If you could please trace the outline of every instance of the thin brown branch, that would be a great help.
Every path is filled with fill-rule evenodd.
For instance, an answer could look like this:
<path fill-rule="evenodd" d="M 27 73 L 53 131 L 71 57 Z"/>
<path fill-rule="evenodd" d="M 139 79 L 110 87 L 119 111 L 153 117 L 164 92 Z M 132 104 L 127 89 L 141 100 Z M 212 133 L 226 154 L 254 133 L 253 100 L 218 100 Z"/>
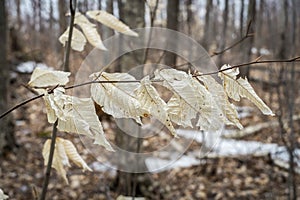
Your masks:
<path fill-rule="evenodd" d="M 249 65 L 259 64 L 266 63 L 284 63 L 299 62 L 300 60 L 300 56 L 298 56 L 293 58 L 284 60 L 273 60 L 257 61 L 257 60 L 252 62 L 235 65 L 231 67 L 224 69 L 212 72 L 199 74 L 194 75 L 194 77 L 199 76 L 210 75 L 217 74 L 217 73 L 232 69 Z M 129 81 L 91 81 L 66 87 L 63 88 L 67 90 L 83 86 L 88 85 L 95 83 L 130 83 L 139 82 L 142 80 L 131 80 Z M 1 119 L 11 112 L 28 103 L 35 100 L 40 98 L 44 96 L 44 94 L 43 94 L 36 96 L 22 102 L 13 107 L 4 113 L 0 115 L 0 119 Z M 162 82 L 162 80 L 152 80 L 152 82 Z M 50 95 L 57 86 L 50 91 L 48 92 Z"/>
<path fill-rule="evenodd" d="M 251 62 L 235 65 L 232 66 L 227 68 L 212 72 L 204 73 L 196 75 L 197 76 L 211 75 L 216 74 L 220 72 L 223 72 L 228 70 L 233 69 L 250 65 L 260 64 L 273 63 L 284 63 L 299 62 L 300 60 L 300 56 L 295 57 L 290 59 L 280 60 L 270 60 L 260 61 L 256 60 Z"/>
<path fill-rule="evenodd" d="M 50 179 L 52 164 L 54 154 L 57 131 L 57 127 L 58 121 L 57 119 L 53 125 L 52 135 L 51 140 L 50 148 L 49 157 L 46 170 L 45 177 L 43 184 L 42 193 L 41 191 L 40 199 L 38 200 L 45 200 L 47 191 L 48 185 Z"/>
<path fill-rule="evenodd" d="M 238 45 L 248 38 L 252 37 L 255 35 L 253 34 L 248 34 L 246 35 L 242 38 L 231 45 L 220 51 L 214 52 L 209 56 L 213 57 L 214 57 L 214 56 L 222 54 Z"/>
<path fill-rule="evenodd" d="M 40 200 L 45 200 L 47 191 L 48 189 L 48 185 L 50 178 L 52 166 L 52 163 L 54 155 L 56 139 L 57 131 L 58 120 L 57 119 L 53 125 L 53 128 L 51 142 L 49 155 L 48 159 L 47 168 L 43 184 L 42 192 L 41 193 Z M 69 28 L 68 42 L 67 42 L 65 55 L 64 60 L 63 71 L 70 71 L 69 68 L 70 55 L 72 39 L 73 30 L 74 24 L 76 7 L 77 3 L 77 0 L 70 0 L 69 8 L 70 10 L 71 16 Z M 58 85 L 49 90 L 51 91 L 49 92 L 53 92 L 54 89 L 58 87 Z"/>

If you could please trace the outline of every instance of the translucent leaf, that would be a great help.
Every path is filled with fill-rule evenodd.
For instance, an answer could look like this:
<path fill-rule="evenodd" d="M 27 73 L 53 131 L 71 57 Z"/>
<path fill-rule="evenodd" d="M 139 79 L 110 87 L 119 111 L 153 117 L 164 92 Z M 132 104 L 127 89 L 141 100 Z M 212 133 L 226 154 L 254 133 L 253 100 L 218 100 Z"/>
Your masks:
<path fill-rule="evenodd" d="M 87 14 L 90 18 L 94 19 L 103 24 L 117 31 L 126 35 L 137 37 L 138 37 L 138 34 L 130 29 L 127 25 L 122 22 L 113 15 L 102 10 L 96 10 L 92 11 L 88 11 Z"/>
<path fill-rule="evenodd" d="M 103 111 L 111 115 L 115 118 L 133 118 L 137 122 L 141 124 L 140 116 L 144 116 L 143 115 L 148 112 L 142 110 L 141 105 L 134 92 L 141 84 L 137 82 L 125 83 L 115 83 L 96 83 L 92 84 L 91 89 L 91 95 L 95 102 L 101 106 Z M 134 77 L 126 73 L 109 73 L 103 72 L 97 80 L 102 81 L 134 81 L 135 79 Z M 96 73 L 91 75 L 91 77 L 98 77 L 100 73 Z"/>
<path fill-rule="evenodd" d="M 46 87 L 60 85 L 64 85 L 69 82 L 69 80 L 68 75 L 69 77 L 71 73 L 70 72 L 56 71 L 45 69 L 35 68 L 31 76 L 31 78 L 28 84 L 32 87 Z"/>
<path fill-rule="evenodd" d="M 4 193 L 2 189 L 0 187 L 0 200 L 5 200 L 9 198 L 9 196 L 5 194 Z"/>
<path fill-rule="evenodd" d="M 88 170 L 88 171 L 92 171 L 92 169 L 90 169 L 86 163 L 78 153 L 75 147 L 72 142 L 68 140 L 64 140 L 63 142 L 63 146 L 65 150 L 65 152 L 69 159 L 75 163 L 78 166 L 84 169 L 83 170 L 83 171 Z"/>
<path fill-rule="evenodd" d="M 222 121 L 217 108 L 210 92 L 197 80 L 190 75 L 184 72 L 173 69 L 164 69 L 162 70 L 157 70 L 155 73 L 156 78 L 164 80 L 162 85 L 168 88 L 176 94 L 170 103 L 168 103 L 169 108 L 170 112 L 170 117 L 174 119 L 176 123 L 184 125 L 191 125 L 191 119 L 195 118 L 197 113 L 199 113 L 199 119 L 197 123 L 201 130 L 218 130 L 223 126 Z M 180 109 L 177 109 L 177 113 L 173 110 L 177 103 Z M 181 109 L 187 109 L 185 111 Z"/>
<path fill-rule="evenodd" d="M 217 82 L 213 77 L 209 76 L 199 76 L 198 78 L 202 81 L 207 89 L 212 95 L 215 102 L 217 102 L 216 104 L 222 113 L 224 122 L 228 125 L 234 125 L 241 129 L 244 127 L 240 124 L 238 117 L 238 114 L 234 105 L 230 103 L 222 85 Z"/>
<path fill-rule="evenodd" d="M 96 25 L 88 21 L 88 20 L 85 16 L 80 13 L 76 13 L 75 19 L 74 22 L 75 24 L 79 25 L 83 32 L 90 44 L 99 49 L 103 50 L 107 50 L 107 49 L 104 45 L 98 32 L 97 33 Z"/>
<path fill-rule="evenodd" d="M 58 138 L 56 140 L 56 145 L 54 151 L 53 159 L 52 164 L 52 168 L 56 169 L 57 172 L 59 176 L 61 176 L 65 181 L 68 185 L 68 180 L 66 176 L 66 170 L 64 169 L 64 165 L 63 163 L 65 159 L 69 159 L 67 157 L 63 157 L 67 154 L 61 154 L 61 150 L 60 152 L 57 147 L 60 145 L 61 145 L 61 140 L 62 139 Z M 44 144 L 42 153 L 44 160 L 44 165 L 47 166 L 49 158 L 50 151 L 51 139 L 48 139 Z"/>
<path fill-rule="evenodd" d="M 70 166 L 69 159 L 73 161 L 76 165 L 83 168 L 83 171 L 87 170 L 92 171 L 78 153 L 75 147 L 71 141 L 66 140 L 62 138 L 57 137 L 54 152 L 52 164 L 52 166 L 57 172 L 65 181 L 68 185 L 68 180 L 66 175 L 66 171 L 64 167 L 65 166 L 71 167 Z M 49 139 L 45 142 L 42 153 L 44 160 L 45 167 L 48 163 L 49 155 L 50 153 L 51 139 Z"/>
<path fill-rule="evenodd" d="M 192 108 L 189 104 L 187 104 L 185 100 L 178 95 L 174 94 L 168 102 L 167 104 L 168 108 L 168 111 L 167 109 L 170 118 L 173 122 L 184 127 L 193 127 L 192 123 L 191 122 L 192 119 L 196 118 L 197 114 L 197 111 Z"/>
<path fill-rule="evenodd" d="M 45 99 L 47 110 L 48 121 L 53 122 L 55 118 L 58 118 L 58 124 L 57 128 L 62 131 L 65 131 L 70 133 L 74 133 L 86 135 L 96 141 L 94 142 L 103 146 L 108 150 L 113 151 L 111 146 L 104 136 L 103 128 L 99 120 L 94 107 L 94 102 L 89 98 L 79 98 L 63 94 L 63 90 L 60 88 L 56 88 L 53 94 L 46 94 Z M 98 141 L 100 137 L 102 141 Z M 53 113 L 56 113 L 54 118 Z M 102 137 L 98 136 L 101 135 Z"/>
<path fill-rule="evenodd" d="M 78 51 L 83 51 L 86 43 L 86 38 L 84 36 L 77 28 L 73 27 L 72 39 L 71 46 L 72 49 Z M 60 43 L 64 45 L 62 46 L 65 46 L 68 40 L 69 34 L 69 26 L 67 29 L 59 38 Z"/>
<path fill-rule="evenodd" d="M 263 114 L 268 115 L 274 115 L 272 111 L 258 96 L 248 81 L 247 78 L 243 79 L 241 77 L 237 79 L 237 75 L 239 74 L 239 70 L 240 69 L 236 68 L 234 69 L 230 69 L 219 73 L 219 75 L 223 81 L 223 86 L 228 96 L 233 99 L 237 101 L 239 101 L 241 96 L 248 99 L 253 103 L 261 110 Z M 225 69 L 231 66 L 225 65 L 220 69 Z"/>
<path fill-rule="evenodd" d="M 176 132 L 173 126 L 167 111 L 167 105 L 164 100 L 161 99 L 158 93 L 155 88 L 151 85 L 151 82 L 148 75 L 141 80 L 141 84 L 139 88 L 135 91 L 138 99 L 139 99 L 141 106 L 142 104 L 142 109 L 146 111 L 151 115 L 155 117 L 161 122 L 168 128 L 172 135 L 176 135 Z"/>

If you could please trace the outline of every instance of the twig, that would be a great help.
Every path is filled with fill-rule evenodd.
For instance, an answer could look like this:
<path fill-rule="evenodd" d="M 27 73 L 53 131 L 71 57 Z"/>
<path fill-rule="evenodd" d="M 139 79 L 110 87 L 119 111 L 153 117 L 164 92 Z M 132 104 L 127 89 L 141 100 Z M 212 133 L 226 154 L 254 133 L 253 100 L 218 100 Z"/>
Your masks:
<path fill-rule="evenodd" d="M 217 73 L 232 69 L 249 65 L 259 64 L 266 63 L 282 63 L 287 62 L 285 63 L 295 62 L 299 62 L 300 60 L 300 56 L 298 56 L 293 58 L 284 60 L 273 60 L 257 61 L 253 61 L 253 62 L 236 65 L 233 66 L 228 68 L 212 72 L 199 74 L 194 75 L 194 77 L 199 76 L 210 75 L 217 74 Z M 130 83 L 139 82 L 142 80 L 129 80 L 127 81 L 91 81 L 79 84 L 66 87 L 63 88 L 67 90 L 95 83 Z M 42 95 L 39 95 L 24 101 L 18 104 L 10 109 L 4 113 L 0 115 L 0 119 L 1 119 L 11 112 L 24 105 L 30 102 L 40 98 L 44 96 L 44 94 L 40 94 Z M 150 80 L 153 82 L 162 82 L 162 80 Z M 53 92 L 54 91 L 50 91 L 49 94 Z"/>
<path fill-rule="evenodd" d="M 223 54 L 224 53 L 229 50 L 233 48 L 244 41 L 246 39 L 254 36 L 254 34 L 253 33 L 249 33 L 250 29 L 250 28 L 252 21 L 250 20 L 248 24 L 247 29 L 245 36 L 244 36 L 239 40 L 228 47 L 227 47 L 224 49 L 218 52 L 214 52 L 209 56 L 213 57 L 217 55 Z M 181 67 L 197 61 L 202 58 L 198 58 L 198 59 L 193 60 L 195 61 L 183 63 L 175 66 L 173 67 Z"/>
<path fill-rule="evenodd" d="M 63 71 L 70 71 L 69 66 L 69 60 L 71 48 L 72 39 L 74 23 L 75 18 L 75 14 L 77 2 L 77 0 L 74 0 L 74 6 L 73 4 L 73 0 L 70 0 L 70 5 L 69 3 L 70 8 L 70 12 L 71 16 L 70 19 L 69 32 L 68 39 L 66 47 L 65 57 L 64 58 L 64 62 Z"/>
<path fill-rule="evenodd" d="M 217 73 L 226 71 L 228 70 L 237 68 L 246 66 L 251 65 L 259 64 L 272 63 L 282 63 L 299 62 L 300 60 L 300 56 L 295 57 L 290 59 L 282 60 L 270 60 L 260 61 L 256 60 L 248 63 L 246 63 L 235 65 L 232 66 L 227 68 L 212 72 L 204 73 L 197 75 L 195 76 L 199 76 L 210 75 L 217 74 Z"/>
<path fill-rule="evenodd" d="M 45 179 L 44 179 L 42 191 L 39 200 L 45 200 L 47 191 L 48 185 L 50 179 L 52 164 L 54 154 L 57 131 L 57 127 L 58 121 L 57 119 L 53 125 L 53 129 L 52 133 L 50 149 L 48 163 L 47 162 L 47 167 L 45 175 Z"/>
<path fill-rule="evenodd" d="M 48 189 L 48 185 L 50 177 L 52 167 L 52 163 L 54 154 L 55 146 L 57 131 L 58 120 L 57 119 L 53 125 L 53 128 L 51 142 L 49 157 L 48 158 L 47 169 L 44 180 L 43 185 L 42 194 L 41 192 L 40 200 L 45 200 L 47 191 Z M 69 28 L 68 43 L 67 41 L 66 51 L 64 59 L 64 63 L 63 70 L 66 71 L 68 70 L 69 72 L 69 61 L 71 46 L 72 40 L 72 36 L 74 23 L 77 0 L 74 0 L 74 6 L 73 4 L 73 0 L 70 0 L 70 5 L 69 3 L 70 8 L 71 16 Z M 50 92 L 54 92 L 53 91 L 57 86 L 50 90 Z"/>

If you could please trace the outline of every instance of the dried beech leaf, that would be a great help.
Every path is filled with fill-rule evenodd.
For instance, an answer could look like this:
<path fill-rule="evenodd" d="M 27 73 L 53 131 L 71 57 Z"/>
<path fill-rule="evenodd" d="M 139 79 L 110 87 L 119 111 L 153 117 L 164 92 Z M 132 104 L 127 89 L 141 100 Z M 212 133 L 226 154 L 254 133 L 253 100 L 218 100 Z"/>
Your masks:
<path fill-rule="evenodd" d="M 5 200 L 9 198 L 9 196 L 5 194 L 4 193 L 2 189 L 0 187 L 0 200 Z"/>
<path fill-rule="evenodd" d="M 66 154 L 71 161 L 72 161 L 78 166 L 84 169 L 83 170 L 83 171 L 88 170 L 88 171 L 92 171 L 92 169 L 90 169 L 86 163 L 78 153 L 75 147 L 72 142 L 68 140 L 64 140 L 63 142 L 63 146 Z"/>
<path fill-rule="evenodd" d="M 58 124 L 57 128 L 61 131 L 65 131 L 71 133 L 83 134 L 95 140 L 95 143 L 99 144 L 105 147 L 108 151 L 114 151 L 109 143 L 105 138 L 103 128 L 99 120 L 94 107 L 94 102 L 89 98 L 79 98 L 63 94 L 63 90 L 60 88 L 56 88 L 53 94 L 46 94 L 44 99 L 45 99 L 47 110 L 48 121 L 53 123 L 54 119 L 58 118 Z M 52 116 L 54 112 L 55 116 Z M 102 137 L 98 136 L 102 134 Z M 103 140 L 99 141 L 100 138 Z"/>
<path fill-rule="evenodd" d="M 167 111 L 167 105 L 163 99 L 161 99 L 158 93 L 155 88 L 151 85 L 151 82 L 148 75 L 141 80 L 141 84 L 139 88 L 136 91 L 137 98 L 139 99 L 141 106 L 142 104 L 142 109 L 146 110 L 149 114 L 155 117 L 168 128 L 172 135 L 176 136 L 176 132 L 174 128 L 170 118 Z"/>
<path fill-rule="evenodd" d="M 72 39 L 71 46 L 72 49 L 78 51 L 83 51 L 86 44 L 86 38 L 84 36 L 77 28 L 73 27 Z M 65 46 L 68 40 L 69 34 L 69 26 L 67 29 L 59 38 L 60 43 L 64 45 L 62 46 Z"/>
<path fill-rule="evenodd" d="M 238 118 L 238 114 L 236 108 L 233 104 L 230 103 L 222 85 L 217 82 L 213 77 L 209 76 L 199 76 L 198 78 L 203 82 L 205 86 L 212 95 L 216 103 L 216 106 L 218 106 L 222 113 L 224 117 L 223 119 L 226 124 L 229 125 L 234 125 L 241 129 L 243 128 Z"/>
<path fill-rule="evenodd" d="M 247 78 L 243 79 L 241 77 L 237 79 L 237 75 L 239 74 L 239 70 L 240 69 L 236 68 L 234 69 L 230 69 L 219 73 L 219 75 L 223 81 L 223 86 L 228 96 L 233 99 L 237 101 L 239 101 L 241 96 L 248 99 L 253 103 L 261 110 L 263 114 L 268 115 L 274 115 L 274 114 L 270 108 L 264 103 L 256 93 L 253 88 L 248 81 Z M 220 69 L 222 70 L 230 67 L 229 65 L 225 65 Z"/>
<path fill-rule="evenodd" d="M 59 146 L 61 142 L 61 140 L 62 139 L 58 138 L 56 140 L 56 145 L 54 151 L 53 159 L 52 163 L 52 167 L 57 171 L 58 175 L 62 177 L 67 184 L 68 184 L 68 180 L 66 175 L 66 171 L 64 168 L 63 160 L 67 159 L 69 158 L 63 158 L 64 155 L 61 155 L 57 148 L 58 144 Z M 50 151 L 51 139 L 48 139 L 45 143 L 43 147 L 42 156 L 43 154 L 44 161 L 44 165 L 47 166 L 49 158 Z"/>
<path fill-rule="evenodd" d="M 89 21 L 85 16 L 80 13 L 76 13 L 74 23 L 78 25 L 79 25 L 83 32 L 90 44 L 99 49 L 103 50 L 107 50 L 102 41 L 101 37 L 96 28 L 96 25 L 90 22 Z"/>
<path fill-rule="evenodd" d="M 141 84 L 137 82 L 125 83 L 115 83 L 96 83 L 92 84 L 91 89 L 91 95 L 95 102 L 101 106 L 103 111 L 111 115 L 115 118 L 133 118 L 137 122 L 141 124 L 140 116 L 142 116 L 146 112 L 142 110 L 141 105 L 134 92 Z M 134 77 L 126 73 L 109 73 L 103 72 L 97 80 L 102 81 L 135 81 Z M 100 73 L 96 73 L 91 75 L 91 77 L 98 77 Z"/>
<path fill-rule="evenodd" d="M 96 10 L 92 11 L 88 11 L 87 14 L 90 18 L 94 19 L 103 24 L 117 31 L 126 35 L 137 37 L 138 37 L 138 34 L 130 29 L 127 25 L 122 22 L 113 15 L 102 10 Z"/>
<path fill-rule="evenodd" d="M 34 87 L 47 87 L 59 85 L 64 85 L 69 82 L 69 77 L 71 73 L 70 72 L 56 71 L 45 69 L 35 68 L 31 76 L 31 78 L 28 84 L 29 86 Z"/>
<path fill-rule="evenodd" d="M 162 85 L 168 88 L 175 93 L 174 97 L 171 102 L 168 102 L 170 113 L 171 120 L 175 120 L 174 122 L 180 125 L 191 125 L 191 120 L 195 118 L 197 113 L 199 118 L 197 125 L 202 130 L 218 130 L 223 127 L 222 119 L 219 113 L 219 111 L 215 104 L 215 102 L 210 93 L 203 85 L 189 74 L 184 72 L 173 69 L 163 69 L 161 70 L 157 70 L 155 73 L 156 78 L 164 80 Z M 177 114 L 173 110 L 177 103 L 179 107 Z M 184 111 L 181 109 L 187 109 Z"/>

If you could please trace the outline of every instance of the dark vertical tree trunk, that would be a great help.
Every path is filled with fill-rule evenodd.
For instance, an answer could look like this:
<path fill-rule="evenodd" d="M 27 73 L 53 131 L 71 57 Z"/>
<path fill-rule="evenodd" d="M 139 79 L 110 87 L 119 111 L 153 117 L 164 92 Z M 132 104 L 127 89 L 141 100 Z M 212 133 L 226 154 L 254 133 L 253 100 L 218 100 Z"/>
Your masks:
<path fill-rule="evenodd" d="M 119 13 L 120 19 L 126 23 L 131 29 L 137 28 L 141 28 L 145 26 L 145 18 L 144 20 L 145 12 L 145 5 L 144 1 L 138 0 L 119 0 L 118 3 Z M 124 195 L 135 196 L 137 189 L 137 175 L 134 173 L 130 173 L 119 171 L 116 182 L 118 188 L 118 192 Z M 122 131 L 121 129 L 117 128 L 116 141 L 117 146 L 125 151 L 130 152 L 136 152 L 141 150 L 139 148 L 141 144 L 140 138 L 136 137 Z M 127 72 L 131 69 L 139 65 L 143 64 L 143 60 L 144 50 L 129 53 L 121 57 L 118 64 L 119 69 L 115 69 L 123 72 Z M 140 165 L 144 163 L 143 159 L 138 161 L 130 157 L 126 157 L 126 155 L 119 155 L 119 168 L 124 169 L 123 165 L 128 165 L 128 161 L 133 166 Z M 129 124 L 123 121 L 120 123 L 123 128 L 128 129 Z M 137 40 L 141 40 L 144 38 L 138 37 Z M 122 154 L 122 152 L 119 153 Z"/>
<path fill-rule="evenodd" d="M 38 0 L 37 2 L 38 6 L 37 5 L 38 9 L 38 13 L 39 25 L 39 29 L 40 33 L 43 33 L 44 29 L 43 25 L 44 26 L 43 22 L 42 13 L 42 7 L 43 3 L 42 0 Z"/>
<path fill-rule="evenodd" d="M 178 24 L 179 6 L 179 0 L 168 0 L 167 7 L 167 28 L 173 30 L 177 31 L 178 29 Z M 164 60 L 166 65 L 172 67 L 176 65 L 176 60 L 177 56 L 174 54 L 170 52 L 166 52 L 165 56 L 165 60 Z M 172 48 L 177 48 L 176 45 L 176 43 L 171 43 L 173 44 L 166 44 L 172 46 Z M 176 38 L 174 38 L 174 41 L 176 41 Z"/>
<path fill-rule="evenodd" d="M 256 0 L 249 0 L 247 18 L 247 27 L 250 23 L 249 32 L 250 34 L 255 32 L 255 25 L 256 7 Z M 252 53 L 252 49 L 254 41 L 254 39 L 255 38 L 251 37 L 243 43 L 242 47 L 244 48 L 243 55 L 243 62 L 250 62 Z M 245 68 L 241 68 L 241 75 L 249 77 L 250 73 L 250 67 L 243 67 Z"/>
<path fill-rule="evenodd" d="M 61 35 L 64 32 L 67 27 L 67 19 L 65 15 L 67 13 L 67 9 L 66 0 L 60 0 L 58 1 L 59 15 L 59 27 L 60 31 L 59 31 Z"/>
<path fill-rule="evenodd" d="M 49 27 L 50 31 L 53 31 L 53 24 L 54 20 L 53 13 L 53 3 L 54 2 L 50 1 L 50 5 L 49 18 Z"/>
<path fill-rule="evenodd" d="M 193 0 L 186 0 L 186 8 L 187 18 L 188 34 L 191 35 L 191 27 L 194 20 L 193 17 L 194 16 L 193 13 L 192 8 Z"/>
<path fill-rule="evenodd" d="M 257 50 L 257 55 L 259 58 L 260 54 L 261 48 L 263 42 L 263 38 L 258 36 L 260 36 L 262 35 L 262 31 L 264 19 L 264 14 L 263 14 L 264 12 L 265 2 L 264 0 L 260 0 L 259 9 L 259 11 L 257 15 L 256 22 L 257 25 L 256 30 L 256 34 L 258 37 L 255 37 Z"/>
<path fill-rule="evenodd" d="M 102 9 L 102 4 L 101 6 L 102 0 L 98 0 L 98 4 L 97 9 L 100 10 Z"/>
<path fill-rule="evenodd" d="M 213 6 L 213 1 L 211 0 L 207 0 L 206 3 L 206 9 L 205 20 L 204 33 L 202 41 L 202 45 L 208 52 L 209 50 L 211 38 L 210 36 L 211 34 L 211 13 Z"/>
<path fill-rule="evenodd" d="M 0 113 L 2 113 L 6 111 L 9 107 L 9 92 L 8 88 L 9 80 L 9 67 L 7 61 L 7 26 L 6 15 L 5 0 L 1 0 L 0 3 L 0 42 L 1 46 L 0 51 L 0 84 L 1 82 L 0 89 Z M 0 155 L 4 154 L 6 149 L 10 150 L 14 148 L 16 143 L 15 144 L 14 131 L 14 125 L 12 115 L 10 115 L 0 120 Z"/>
<path fill-rule="evenodd" d="M 21 16 L 21 15 L 20 0 L 16 0 L 17 14 L 17 29 L 20 30 L 22 25 Z"/>
<path fill-rule="evenodd" d="M 220 39 L 219 44 L 220 44 L 219 47 L 220 51 L 221 51 L 225 48 L 226 44 L 227 36 L 226 32 L 227 34 L 228 21 L 229 5 L 229 0 L 225 0 L 225 7 L 223 13 L 223 26 Z M 219 69 L 223 63 L 222 64 L 223 60 L 223 54 L 220 54 L 218 58 L 218 64 L 217 62 Z"/>
<path fill-rule="evenodd" d="M 106 39 L 112 36 L 114 32 L 113 30 L 107 27 L 103 27 L 102 32 L 103 30 L 103 39 Z M 109 13 L 113 14 L 113 10 L 114 10 L 113 4 L 114 0 L 106 0 L 106 11 Z"/>
<path fill-rule="evenodd" d="M 241 0 L 241 4 L 240 17 L 240 36 L 242 37 L 243 36 L 243 32 L 244 20 L 244 0 Z"/>

